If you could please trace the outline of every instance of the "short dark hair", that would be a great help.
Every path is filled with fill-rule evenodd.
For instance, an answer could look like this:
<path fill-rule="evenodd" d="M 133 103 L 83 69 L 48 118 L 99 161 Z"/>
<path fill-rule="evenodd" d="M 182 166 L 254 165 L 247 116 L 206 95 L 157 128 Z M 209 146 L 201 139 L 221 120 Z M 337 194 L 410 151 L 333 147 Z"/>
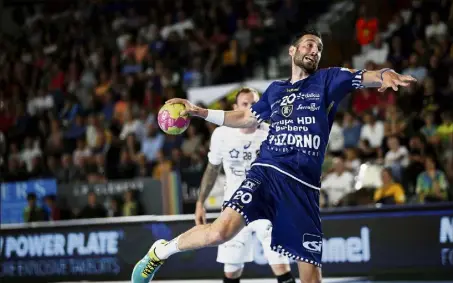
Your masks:
<path fill-rule="evenodd" d="M 303 36 L 308 35 L 313 35 L 320 38 L 322 41 L 322 37 L 320 32 L 313 28 L 310 28 L 306 29 L 300 33 L 299 33 L 295 36 L 291 42 L 292 47 L 293 46 L 297 46 L 302 38 Z"/>
<path fill-rule="evenodd" d="M 235 103 L 236 105 L 238 101 L 238 97 L 243 93 L 256 93 L 257 95 L 259 94 L 258 91 L 252 88 L 248 87 L 244 87 L 240 89 L 239 89 L 237 93 L 236 94 L 235 99 Z"/>

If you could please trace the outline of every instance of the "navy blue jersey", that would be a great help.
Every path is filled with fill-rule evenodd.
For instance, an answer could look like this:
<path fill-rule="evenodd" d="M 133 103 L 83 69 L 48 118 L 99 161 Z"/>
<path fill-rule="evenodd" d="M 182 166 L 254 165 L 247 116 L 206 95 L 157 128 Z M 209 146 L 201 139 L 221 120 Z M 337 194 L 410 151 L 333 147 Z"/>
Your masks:
<path fill-rule="evenodd" d="M 354 72 L 345 68 L 330 68 L 319 70 L 305 79 L 292 83 L 288 81 L 275 81 L 267 89 L 259 101 L 252 106 L 252 112 L 259 121 L 270 120 L 270 128 L 268 137 L 261 145 L 259 155 L 252 166 L 265 166 L 270 167 L 314 189 L 319 189 L 320 185 L 321 170 L 332 124 L 337 107 L 341 100 L 354 89 L 363 88 L 362 81 L 363 70 Z"/>

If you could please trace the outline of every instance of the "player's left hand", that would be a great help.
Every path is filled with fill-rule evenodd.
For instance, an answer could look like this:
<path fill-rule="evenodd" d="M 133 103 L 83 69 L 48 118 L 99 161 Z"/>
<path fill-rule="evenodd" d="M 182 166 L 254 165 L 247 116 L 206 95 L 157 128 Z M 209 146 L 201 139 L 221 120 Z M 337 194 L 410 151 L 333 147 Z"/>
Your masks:
<path fill-rule="evenodd" d="M 395 91 L 397 91 L 398 90 L 398 86 L 403 86 L 405 87 L 411 85 L 409 84 L 418 81 L 413 77 L 409 75 L 402 75 L 397 73 L 393 71 L 388 71 L 384 73 L 383 72 L 382 77 L 383 80 L 381 86 L 378 90 L 380 92 L 384 92 L 387 88 L 391 88 Z"/>

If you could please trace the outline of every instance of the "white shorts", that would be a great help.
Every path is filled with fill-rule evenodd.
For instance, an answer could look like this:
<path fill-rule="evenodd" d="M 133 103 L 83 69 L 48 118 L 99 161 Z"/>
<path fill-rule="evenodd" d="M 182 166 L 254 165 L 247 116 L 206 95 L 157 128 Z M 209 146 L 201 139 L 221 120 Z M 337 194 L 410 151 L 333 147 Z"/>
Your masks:
<path fill-rule="evenodd" d="M 227 264 L 240 264 L 254 261 L 254 241 L 259 240 L 263 248 L 264 254 L 270 265 L 281 264 L 289 264 L 289 259 L 286 257 L 274 251 L 270 248 L 271 241 L 272 225 L 270 221 L 262 219 L 264 220 L 257 220 L 244 227 L 234 238 L 218 247 L 217 262 Z"/>

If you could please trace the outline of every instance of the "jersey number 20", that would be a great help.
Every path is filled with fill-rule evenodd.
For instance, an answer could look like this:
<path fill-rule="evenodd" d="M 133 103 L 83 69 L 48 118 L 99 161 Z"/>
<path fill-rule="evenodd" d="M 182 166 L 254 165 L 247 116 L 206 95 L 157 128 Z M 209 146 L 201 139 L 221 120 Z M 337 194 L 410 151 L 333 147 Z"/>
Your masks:
<path fill-rule="evenodd" d="M 294 101 L 296 97 L 296 94 L 293 93 L 287 96 L 284 96 L 282 99 L 282 103 L 281 101 L 280 106 L 285 106 L 289 104 L 292 104 Z"/>

